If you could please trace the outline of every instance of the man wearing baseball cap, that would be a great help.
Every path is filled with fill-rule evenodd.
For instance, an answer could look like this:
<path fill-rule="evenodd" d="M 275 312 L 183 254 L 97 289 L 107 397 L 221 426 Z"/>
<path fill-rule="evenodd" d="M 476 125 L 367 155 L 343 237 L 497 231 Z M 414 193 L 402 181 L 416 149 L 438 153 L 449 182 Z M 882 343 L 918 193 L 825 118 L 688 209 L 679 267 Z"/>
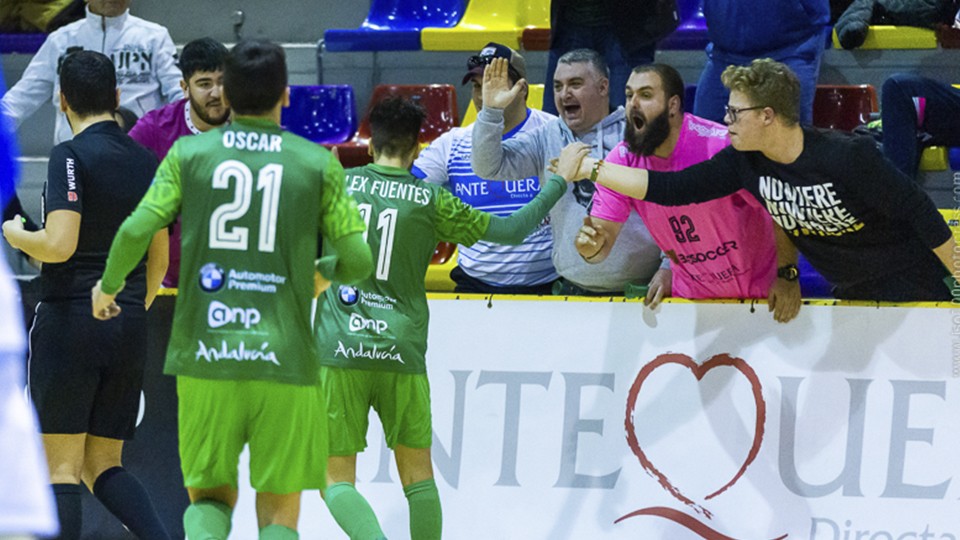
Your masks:
<path fill-rule="evenodd" d="M 552 235 L 548 222 L 544 222 L 519 245 L 509 246 L 480 241 L 471 246 L 459 245 L 458 266 L 450 273 L 458 292 L 514 294 L 551 294 L 552 283 L 558 278 L 551 259 Z M 421 152 L 412 169 L 413 174 L 429 182 L 445 186 L 466 203 L 480 210 L 501 216 L 508 216 L 534 198 L 540 190 L 538 174 L 502 181 L 490 181 L 477 175 L 471 165 L 472 127 L 458 127 L 442 135 Z M 469 57 L 466 63 L 467 70 L 461 84 L 470 84 L 474 106 L 479 111 L 483 106 L 482 86 L 484 69 L 493 59 L 502 58 L 508 62 L 508 77 L 513 85 L 526 77 L 526 61 L 518 52 L 504 45 L 491 42 L 475 55 Z M 552 115 L 526 107 L 527 87 L 524 81 L 523 88 L 503 110 L 504 122 L 501 132 L 502 140 L 512 139 L 537 129 L 555 119 Z"/>

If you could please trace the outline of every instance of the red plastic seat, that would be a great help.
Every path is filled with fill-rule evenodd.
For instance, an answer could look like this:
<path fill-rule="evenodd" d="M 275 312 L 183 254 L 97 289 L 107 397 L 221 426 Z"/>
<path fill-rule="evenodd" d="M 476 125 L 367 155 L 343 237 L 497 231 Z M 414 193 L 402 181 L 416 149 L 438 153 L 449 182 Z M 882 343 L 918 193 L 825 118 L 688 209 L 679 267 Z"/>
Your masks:
<path fill-rule="evenodd" d="M 439 242 L 432 257 L 430 264 L 442 265 L 446 263 L 456 251 L 458 245 L 446 242 Z"/>
<path fill-rule="evenodd" d="M 528 27 L 523 30 L 521 37 L 521 45 L 524 50 L 537 51 L 546 51 L 550 49 L 551 33 L 551 28 Z"/>
<path fill-rule="evenodd" d="M 459 124 L 459 118 L 455 88 L 451 85 L 433 84 L 435 85 L 378 85 L 374 90 L 356 135 L 351 141 L 333 145 L 337 148 L 341 162 L 345 168 L 361 166 L 372 161 L 368 153 L 370 134 L 369 115 L 374 105 L 388 97 L 395 96 L 405 97 L 423 106 L 427 114 L 422 127 L 419 139 L 420 144 L 428 143 Z"/>
<path fill-rule="evenodd" d="M 872 85 L 865 84 L 861 85 L 817 85 L 813 108 L 813 124 L 817 127 L 850 131 L 857 127 L 870 121 L 870 114 L 879 111 L 876 90 Z"/>

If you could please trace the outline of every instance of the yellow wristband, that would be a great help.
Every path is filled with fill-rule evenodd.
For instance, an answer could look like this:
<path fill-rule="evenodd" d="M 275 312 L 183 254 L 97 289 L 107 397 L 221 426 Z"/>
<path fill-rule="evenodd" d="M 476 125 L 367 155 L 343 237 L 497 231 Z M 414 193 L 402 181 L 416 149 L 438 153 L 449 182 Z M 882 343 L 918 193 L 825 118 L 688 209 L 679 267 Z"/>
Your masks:
<path fill-rule="evenodd" d="M 600 159 L 595 162 L 595 165 L 593 166 L 589 180 L 595 183 L 599 173 L 600 168 L 604 165 L 604 159 Z"/>

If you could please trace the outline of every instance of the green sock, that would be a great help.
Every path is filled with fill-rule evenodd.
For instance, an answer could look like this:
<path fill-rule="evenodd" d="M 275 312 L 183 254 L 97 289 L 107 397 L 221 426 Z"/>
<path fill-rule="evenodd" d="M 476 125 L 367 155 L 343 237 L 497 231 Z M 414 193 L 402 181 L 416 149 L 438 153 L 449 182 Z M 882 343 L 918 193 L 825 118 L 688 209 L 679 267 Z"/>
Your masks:
<path fill-rule="evenodd" d="M 404 488 L 404 493 L 408 500 L 410 519 L 410 532 L 412 540 L 437 540 L 441 539 L 442 523 L 442 511 L 438 491 L 434 480 L 430 479 L 409 485 Z"/>
<path fill-rule="evenodd" d="M 260 529 L 259 534 L 259 540 L 299 540 L 299 535 L 297 531 L 281 525 L 274 524 Z"/>
<path fill-rule="evenodd" d="M 385 540 L 386 538 L 372 509 L 367 501 L 356 489 L 352 483 L 344 482 L 337 482 L 327 488 L 324 500 L 332 515 L 338 524 L 351 540 Z"/>
<path fill-rule="evenodd" d="M 225 540 L 229 534 L 231 526 L 232 509 L 226 504 L 216 501 L 206 499 L 193 502 L 185 511 L 183 521 L 187 540 Z"/>

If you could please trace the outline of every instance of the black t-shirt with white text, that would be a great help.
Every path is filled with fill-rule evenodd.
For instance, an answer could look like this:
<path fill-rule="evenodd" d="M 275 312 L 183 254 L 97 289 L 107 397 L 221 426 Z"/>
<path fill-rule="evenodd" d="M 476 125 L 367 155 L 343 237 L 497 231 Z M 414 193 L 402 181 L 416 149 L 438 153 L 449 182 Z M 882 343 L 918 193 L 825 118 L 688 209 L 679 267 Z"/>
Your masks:
<path fill-rule="evenodd" d="M 153 179 L 157 166 L 156 156 L 131 139 L 112 120 L 92 124 L 71 140 L 57 145 L 51 152 L 43 200 L 44 222 L 51 212 L 59 210 L 73 211 L 82 214 L 76 252 L 64 263 L 44 263 L 41 272 L 42 300 L 81 300 L 90 298 L 90 291 L 102 274 L 112 241 L 121 224 L 139 203 Z M 117 297 L 120 303 L 143 304 L 145 293 L 145 265 L 142 261 L 128 278 L 125 287 Z"/>
<path fill-rule="evenodd" d="M 759 152 L 740 152 L 729 146 L 709 160 L 676 173 L 651 172 L 646 200 L 664 205 L 677 205 L 714 199 L 745 188 L 756 197 L 818 272 L 840 290 L 906 272 L 937 277 L 946 276 L 947 271 L 932 250 L 950 239 L 951 232 L 931 199 L 909 178 L 885 160 L 870 140 L 844 133 L 803 127 L 804 149 L 793 163 L 783 164 L 772 161 Z"/>

